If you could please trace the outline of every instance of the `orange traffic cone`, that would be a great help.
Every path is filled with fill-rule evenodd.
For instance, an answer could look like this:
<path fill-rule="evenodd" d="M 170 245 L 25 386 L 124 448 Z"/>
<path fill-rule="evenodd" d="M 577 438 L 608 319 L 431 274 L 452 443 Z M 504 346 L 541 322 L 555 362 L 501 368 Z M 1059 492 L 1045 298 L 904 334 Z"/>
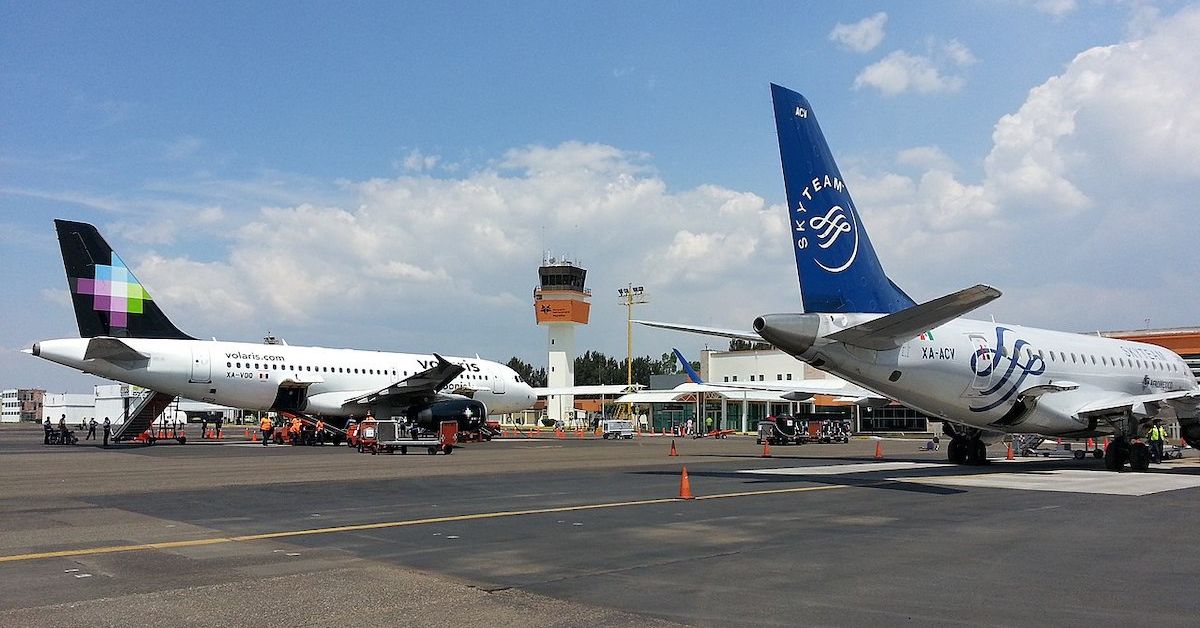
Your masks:
<path fill-rule="evenodd" d="M 675 457 L 679 455 L 676 448 L 675 442 L 676 441 L 672 440 L 669 455 L 669 457 Z"/>
<path fill-rule="evenodd" d="M 1012 443 L 1010 442 L 1007 447 L 1006 460 L 1014 460 L 1014 453 Z"/>
<path fill-rule="evenodd" d="M 770 458 L 771 456 L 769 445 L 769 441 L 765 440 L 763 442 L 763 451 L 760 457 L 765 458 Z"/>
<path fill-rule="evenodd" d="M 1086 446 L 1089 451 L 1094 449 L 1095 447 L 1095 443 L 1093 439 L 1092 438 L 1088 438 Z"/>
<path fill-rule="evenodd" d="M 874 457 L 877 460 L 882 460 L 884 457 L 882 445 L 882 440 L 878 441 L 877 440 Z"/>
<path fill-rule="evenodd" d="M 257 442 L 258 440 L 258 436 L 256 431 L 251 431 L 251 442 Z"/>
<path fill-rule="evenodd" d="M 682 470 L 679 493 L 678 498 L 684 500 L 694 500 L 695 498 L 691 493 L 689 477 L 685 465 Z"/>

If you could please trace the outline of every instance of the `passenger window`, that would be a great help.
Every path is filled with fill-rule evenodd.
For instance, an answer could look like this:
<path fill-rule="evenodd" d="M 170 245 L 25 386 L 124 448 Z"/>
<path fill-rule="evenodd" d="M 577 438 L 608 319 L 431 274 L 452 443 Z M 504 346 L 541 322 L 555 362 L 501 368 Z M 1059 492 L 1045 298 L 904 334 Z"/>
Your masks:
<path fill-rule="evenodd" d="M 793 377 L 791 373 L 788 373 L 786 377 L 787 380 L 790 381 L 794 378 Z"/>
<path fill-rule="evenodd" d="M 1095 356 L 1091 354 L 1090 359 L 1092 364 L 1095 365 L 1096 363 Z"/>
<path fill-rule="evenodd" d="M 1073 352 L 1070 354 L 1071 356 L 1072 363 L 1076 363 L 1076 354 L 1074 354 Z"/>
<path fill-rule="evenodd" d="M 1065 364 L 1066 360 L 1066 356 L 1065 352 L 1061 352 L 1061 350 L 1059 354 L 1061 361 L 1063 361 Z"/>

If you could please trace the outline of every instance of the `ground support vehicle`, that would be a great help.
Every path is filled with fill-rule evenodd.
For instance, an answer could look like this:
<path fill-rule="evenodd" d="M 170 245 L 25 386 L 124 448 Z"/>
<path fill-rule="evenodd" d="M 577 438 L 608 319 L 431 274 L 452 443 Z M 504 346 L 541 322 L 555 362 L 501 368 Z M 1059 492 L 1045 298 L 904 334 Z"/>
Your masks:
<path fill-rule="evenodd" d="M 725 439 L 729 436 L 736 433 L 736 431 L 732 429 L 715 429 L 703 434 L 698 434 L 693 438 L 701 438 L 710 437 L 718 439 Z"/>
<path fill-rule="evenodd" d="M 614 419 L 602 420 L 600 426 L 602 433 L 602 438 L 615 440 L 622 439 L 633 439 L 635 434 L 633 422 L 629 420 Z"/>
<path fill-rule="evenodd" d="M 781 415 L 777 416 L 770 416 L 758 422 L 758 433 L 757 444 L 767 443 L 773 445 L 803 444 L 808 441 L 808 435 L 799 419 L 788 415 Z"/>
<path fill-rule="evenodd" d="M 373 454 L 398 452 L 407 455 L 409 448 L 424 448 L 429 455 L 438 453 L 451 454 L 456 447 L 458 430 L 458 421 L 442 421 L 438 433 L 423 432 L 417 429 L 406 429 L 406 424 L 400 421 L 382 420 L 364 426 L 358 440 L 359 451 Z"/>
<path fill-rule="evenodd" d="M 1104 448 L 1097 446 L 1089 451 L 1085 444 L 1067 442 L 1051 444 L 1044 442 L 1036 447 L 1023 449 L 1021 453 L 1023 456 L 1065 458 L 1083 459 L 1090 453 L 1095 458 L 1099 459 L 1104 457 Z"/>

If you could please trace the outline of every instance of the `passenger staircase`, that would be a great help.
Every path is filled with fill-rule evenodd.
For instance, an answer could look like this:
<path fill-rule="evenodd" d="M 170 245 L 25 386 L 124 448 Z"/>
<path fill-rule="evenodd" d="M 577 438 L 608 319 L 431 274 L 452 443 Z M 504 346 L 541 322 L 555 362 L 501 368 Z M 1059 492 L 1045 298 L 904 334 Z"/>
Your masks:
<path fill-rule="evenodd" d="M 163 393 L 147 390 L 130 410 L 129 414 L 124 423 L 115 427 L 112 437 L 114 442 L 119 442 L 132 440 L 150 428 L 153 421 L 175 400 L 174 396 Z"/>
<path fill-rule="evenodd" d="M 1035 449 L 1046 440 L 1045 438 L 1036 434 L 1013 434 L 1012 438 L 1014 455 L 1026 455 L 1026 453 Z"/>

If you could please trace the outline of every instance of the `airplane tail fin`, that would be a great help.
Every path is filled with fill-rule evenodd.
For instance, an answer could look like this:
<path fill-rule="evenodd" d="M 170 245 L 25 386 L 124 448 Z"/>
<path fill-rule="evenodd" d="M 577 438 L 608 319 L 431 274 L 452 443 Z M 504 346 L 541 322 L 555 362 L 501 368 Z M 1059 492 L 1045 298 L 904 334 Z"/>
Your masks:
<path fill-rule="evenodd" d="M 80 334 L 84 338 L 103 336 L 141 338 L 194 339 L 179 330 L 161 311 L 132 273 L 99 233 L 93 225 L 63 220 L 54 220 Z"/>
<path fill-rule="evenodd" d="M 879 261 L 808 101 L 798 93 L 772 83 L 771 88 L 787 199 L 804 311 L 812 313 L 892 313 L 912 306 L 916 303 L 888 278 Z"/>
<path fill-rule="evenodd" d="M 696 372 L 688 361 L 677 348 L 673 348 L 673 351 L 677 359 L 688 376 L 691 382 L 699 384 L 704 383 L 700 376 Z"/>

